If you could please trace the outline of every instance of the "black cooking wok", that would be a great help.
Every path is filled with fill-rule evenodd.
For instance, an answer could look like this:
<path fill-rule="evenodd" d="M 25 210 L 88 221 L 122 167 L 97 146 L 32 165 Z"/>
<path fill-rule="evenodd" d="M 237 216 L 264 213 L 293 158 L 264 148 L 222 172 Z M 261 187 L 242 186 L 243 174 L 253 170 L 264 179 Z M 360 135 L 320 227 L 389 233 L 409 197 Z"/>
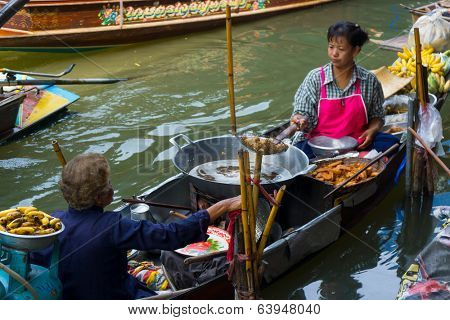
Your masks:
<path fill-rule="evenodd" d="M 240 194 L 239 181 L 233 184 L 229 184 L 203 179 L 190 174 L 191 170 L 199 165 L 210 162 L 220 160 L 235 160 L 238 156 L 238 150 L 243 148 L 238 138 L 234 136 L 221 136 L 193 141 L 183 134 L 179 134 L 169 140 L 178 150 L 172 160 L 175 166 L 181 171 L 189 176 L 190 181 L 198 190 L 216 198 L 219 200 Z M 288 150 L 282 153 L 264 156 L 262 164 L 263 167 L 267 166 L 280 167 L 288 170 L 291 176 L 283 180 L 279 180 L 274 183 L 264 183 L 263 186 L 270 192 L 284 184 L 289 184 L 297 175 L 305 173 L 309 163 L 307 156 L 299 149 L 293 146 L 289 146 Z M 180 147 L 178 141 L 182 139 L 186 143 Z M 255 154 L 250 151 L 250 161 L 254 159 Z"/>

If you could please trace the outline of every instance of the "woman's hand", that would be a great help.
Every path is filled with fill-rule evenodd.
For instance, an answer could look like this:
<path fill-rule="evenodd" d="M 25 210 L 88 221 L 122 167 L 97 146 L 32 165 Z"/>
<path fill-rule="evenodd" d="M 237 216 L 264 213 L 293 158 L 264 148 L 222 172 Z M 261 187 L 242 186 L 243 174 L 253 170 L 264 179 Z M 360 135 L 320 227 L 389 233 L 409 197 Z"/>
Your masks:
<path fill-rule="evenodd" d="M 303 130 L 307 127 L 308 123 L 308 121 L 306 117 L 301 115 L 302 114 L 297 114 L 293 115 L 290 121 L 291 124 L 296 124 L 297 126 L 297 131 Z"/>
<path fill-rule="evenodd" d="M 226 199 L 219 202 L 218 202 L 207 209 L 208 213 L 209 213 L 211 222 L 223 215 L 225 213 L 241 209 L 241 198 L 242 197 L 238 196 L 237 197 Z"/>
<path fill-rule="evenodd" d="M 373 141 L 378 131 L 378 128 L 369 128 L 359 137 L 358 141 L 361 141 L 362 139 L 362 143 L 356 148 L 359 150 L 363 150 L 369 146 Z"/>

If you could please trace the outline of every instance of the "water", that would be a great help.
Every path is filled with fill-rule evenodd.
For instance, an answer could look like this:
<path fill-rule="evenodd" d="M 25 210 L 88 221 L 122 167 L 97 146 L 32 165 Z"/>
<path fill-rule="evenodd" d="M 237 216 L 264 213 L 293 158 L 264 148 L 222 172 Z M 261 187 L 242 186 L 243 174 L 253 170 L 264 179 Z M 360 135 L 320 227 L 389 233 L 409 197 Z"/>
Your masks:
<path fill-rule="evenodd" d="M 125 83 L 101 86 L 72 86 L 66 88 L 81 96 L 80 100 L 69 108 L 68 112 L 22 139 L 0 147 L 0 205 L 3 209 L 18 205 L 33 205 L 47 212 L 66 207 L 58 187 L 60 167 L 52 150 L 51 140 L 57 138 L 67 159 L 84 152 L 100 152 L 109 158 L 115 192 L 112 208 L 118 207 L 121 198 L 137 194 L 171 176 L 177 172 L 170 160 L 175 151 L 168 139 L 182 132 L 193 139 L 229 133 L 225 28 L 135 45 L 80 54 L 0 53 L 2 67 L 53 73 L 63 70 L 71 63 L 77 63 L 71 77 L 133 77 Z M 251 130 L 258 133 L 287 120 L 291 113 L 294 94 L 308 71 L 327 62 L 326 28 L 338 19 L 354 20 L 367 29 L 373 37 L 379 31 L 384 39 L 397 35 L 411 26 L 409 13 L 398 6 L 398 1 L 378 0 L 344 0 L 308 10 L 293 12 L 246 24 L 233 26 L 233 38 L 237 118 L 239 131 Z M 395 297 L 401 276 L 415 256 L 432 237 L 440 222 L 430 214 L 430 203 L 424 204 L 422 213 L 405 211 L 403 191 L 405 182 L 401 179 L 390 195 L 357 226 L 346 233 L 337 242 L 306 261 L 264 292 L 266 298 L 391 299 Z M 367 43 L 356 61 L 369 70 L 395 61 L 396 53 L 378 50 L 375 45 Z M 434 205 L 449 205 L 450 187 L 448 177 L 439 169 Z M 442 160 L 449 166 L 450 131 L 449 102 L 443 108 L 444 148 L 448 155 Z M 426 1 L 413 1 L 410 5 L 417 5 Z"/>
<path fill-rule="evenodd" d="M 239 164 L 237 160 L 219 160 L 202 164 L 195 167 L 189 172 L 190 175 L 198 178 L 219 183 L 239 185 L 240 180 Z M 287 180 L 292 178 L 292 174 L 287 169 L 271 165 L 262 166 L 261 171 L 261 184 L 273 183 Z M 250 170 L 253 172 L 253 165 L 251 164 Z"/>

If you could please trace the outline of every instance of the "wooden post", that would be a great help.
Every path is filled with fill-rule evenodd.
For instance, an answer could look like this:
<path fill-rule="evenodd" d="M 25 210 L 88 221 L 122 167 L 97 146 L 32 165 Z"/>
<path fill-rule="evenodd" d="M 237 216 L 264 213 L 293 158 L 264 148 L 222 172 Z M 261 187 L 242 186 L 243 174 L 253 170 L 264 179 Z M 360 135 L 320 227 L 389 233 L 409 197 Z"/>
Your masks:
<path fill-rule="evenodd" d="M 406 153 L 406 157 L 405 180 L 405 189 L 407 195 L 411 195 L 412 173 L 412 162 L 413 144 L 413 140 L 411 132 L 407 131 Z M 414 114 L 414 104 L 416 100 L 410 100 L 408 103 L 408 114 L 407 112 L 408 120 L 408 127 L 413 127 L 414 123 L 413 124 Z"/>
<path fill-rule="evenodd" d="M 420 103 L 423 108 L 426 108 L 426 101 L 424 85 L 424 81 L 422 64 L 421 49 L 420 37 L 420 33 L 418 28 L 414 28 L 415 41 L 416 55 L 416 81 L 417 95 Z"/>
<path fill-rule="evenodd" d="M 123 14 L 124 8 L 123 4 L 123 0 L 120 0 L 119 12 L 120 20 L 119 18 L 120 22 L 120 29 L 124 28 L 123 27 L 124 18 Z"/>
<path fill-rule="evenodd" d="M 67 163 L 63 154 L 61 150 L 57 140 L 53 140 L 52 142 L 53 148 L 62 167 L 64 167 L 66 164 Z"/>
<path fill-rule="evenodd" d="M 228 58 L 227 56 L 228 66 L 228 81 L 229 93 L 230 109 L 231 131 L 233 135 L 236 135 L 236 113 L 235 108 L 234 85 L 234 77 L 233 64 L 232 41 L 232 35 L 231 14 L 231 10 L 229 4 L 226 7 L 226 30 L 227 48 Z"/>

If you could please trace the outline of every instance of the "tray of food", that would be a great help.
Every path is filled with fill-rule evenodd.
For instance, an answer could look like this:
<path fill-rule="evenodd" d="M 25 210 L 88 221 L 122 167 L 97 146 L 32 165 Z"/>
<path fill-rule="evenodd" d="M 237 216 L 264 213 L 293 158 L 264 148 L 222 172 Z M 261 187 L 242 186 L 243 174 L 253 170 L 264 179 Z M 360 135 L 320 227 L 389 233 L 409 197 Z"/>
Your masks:
<path fill-rule="evenodd" d="M 346 158 L 339 160 L 327 160 L 316 162 L 317 168 L 312 171 L 308 175 L 317 180 L 324 182 L 329 185 L 335 187 L 337 186 L 349 178 L 371 161 L 369 159 L 355 158 Z M 385 167 L 385 163 L 381 160 L 380 160 L 368 168 L 347 184 L 344 188 L 345 189 L 352 187 L 358 186 L 375 178 Z"/>
<path fill-rule="evenodd" d="M 183 248 L 174 251 L 187 256 L 195 257 L 217 252 L 224 252 L 228 250 L 229 242 L 231 238 L 228 232 L 219 228 L 210 226 L 207 231 L 208 237 L 207 241 L 190 244 Z"/>

